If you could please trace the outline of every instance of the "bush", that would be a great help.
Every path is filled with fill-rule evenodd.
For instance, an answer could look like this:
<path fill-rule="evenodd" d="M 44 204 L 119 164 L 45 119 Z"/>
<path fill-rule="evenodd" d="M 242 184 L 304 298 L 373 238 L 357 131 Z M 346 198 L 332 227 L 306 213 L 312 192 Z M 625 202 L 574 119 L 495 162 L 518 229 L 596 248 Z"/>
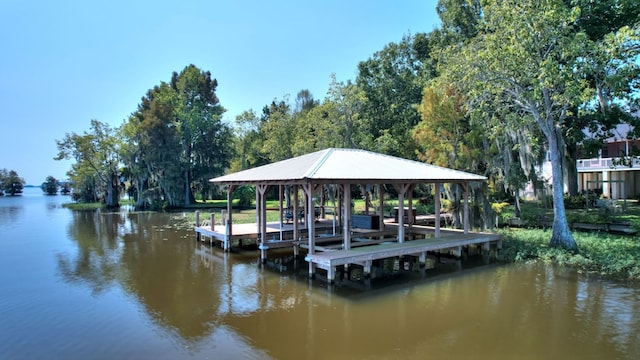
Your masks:
<path fill-rule="evenodd" d="M 511 207 L 509 203 L 505 202 L 495 202 L 491 204 L 491 208 L 496 216 L 496 225 L 508 223 L 514 216 L 513 208 Z"/>
<path fill-rule="evenodd" d="M 255 191 L 255 187 L 251 186 L 245 186 L 241 186 L 233 192 L 235 196 L 238 200 L 238 206 L 242 208 L 250 207 L 255 199 L 256 195 Z"/>
<path fill-rule="evenodd" d="M 586 199 L 584 195 L 585 194 L 581 194 L 573 195 L 565 194 L 564 197 L 564 204 L 566 209 L 581 209 L 586 207 Z M 588 201 L 590 202 L 589 206 L 592 206 L 594 200 L 591 196 Z"/>

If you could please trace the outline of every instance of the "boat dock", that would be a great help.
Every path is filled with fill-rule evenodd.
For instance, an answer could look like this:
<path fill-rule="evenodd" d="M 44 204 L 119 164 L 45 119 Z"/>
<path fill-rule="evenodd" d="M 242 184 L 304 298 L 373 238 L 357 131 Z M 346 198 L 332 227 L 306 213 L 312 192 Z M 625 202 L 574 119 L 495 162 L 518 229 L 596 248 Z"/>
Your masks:
<path fill-rule="evenodd" d="M 293 224 L 275 222 L 266 224 L 266 239 L 260 242 L 259 230 L 256 224 L 234 224 L 230 236 L 227 228 L 219 224 L 213 228 L 207 222 L 195 227 L 197 239 L 203 242 L 209 240 L 212 245 L 219 243 L 223 249 L 228 250 L 235 243 L 241 245 L 243 240 L 254 240 L 263 254 L 270 249 L 291 247 L 295 256 L 302 249 L 307 251 L 305 259 L 310 265 L 310 276 L 314 277 L 316 268 L 326 270 L 329 283 L 335 281 L 336 267 L 354 264 L 362 266 L 365 277 L 370 275 L 372 265 L 375 260 L 405 256 L 417 256 L 421 267 L 425 265 L 428 252 L 439 252 L 447 250 L 457 257 L 461 257 L 463 248 L 471 245 L 480 246 L 485 253 L 489 253 L 492 244 L 497 251 L 501 248 L 502 238 L 499 234 L 471 232 L 461 230 L 439 229 L 437 236 L 435 227 L 420 225 L 405 226 L 405 238 L 403 242 L 398 241 L 399 225 L 391 219 L 387 219 L 382 230 L 352 228 L 349 245 L 345 247 L 344 235 L 339 232 L 341 228 L 332 219 L 320 219 L 314 223 L 314 234 L 313 249 L 309 251 L 308 230 L 302 226 L 298 231 L 299 239 L 293 237 Z"/>
<path fill-rule="evenodd" d="M 401 256 L 411 255 L 419 257 L 420 266 L 425 266 L 427 252 L 449 249 L 453 250 L 457 257 L 461 256 L 463 247 L 471 245 L 482 245 L 484 252 L 489 252 L 492 242 L 497 249 L 501 249 L 501 235 L 485 233 L 463 233 L 451 232 L 446 235 L 436 238 L 430 237 L 422 239 L 398 242 L 393 238 L 374 240 L 362 243 L 353 243 L 351 249 L 324 249 L 316 245 L 315 249 L 320 251 L 307 255 L 305 259 L 317 267 L 327 271 L 327 280 L 332 283 L 335 279 L 336 267 L 351 264 L 363 265 L 365 277 L 369 275 L 371 271 L 372 262 L 376 260 Z"/>

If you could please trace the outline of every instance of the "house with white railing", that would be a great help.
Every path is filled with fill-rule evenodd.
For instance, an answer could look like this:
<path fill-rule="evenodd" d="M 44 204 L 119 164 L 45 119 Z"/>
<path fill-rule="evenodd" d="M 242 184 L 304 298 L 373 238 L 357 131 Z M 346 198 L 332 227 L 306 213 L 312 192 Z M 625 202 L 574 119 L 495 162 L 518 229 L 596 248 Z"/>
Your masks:
<path fill-rule="evenodd" d="M 633 147 L 640 148 L 640 140 L 633 140 L 627 139 L 627 134 L 631 128 L 627 123 L 619 126 L 614 131 L 615 136 L 608 139 L 596 158 L 586 158 L 577 160 L 578 182 L 579 191 L 590 190 L 602 191 L 602 195 L 612 199 L 626 199 L 635 198 L 640 192 L 640 158 L 631 156 Z"/>

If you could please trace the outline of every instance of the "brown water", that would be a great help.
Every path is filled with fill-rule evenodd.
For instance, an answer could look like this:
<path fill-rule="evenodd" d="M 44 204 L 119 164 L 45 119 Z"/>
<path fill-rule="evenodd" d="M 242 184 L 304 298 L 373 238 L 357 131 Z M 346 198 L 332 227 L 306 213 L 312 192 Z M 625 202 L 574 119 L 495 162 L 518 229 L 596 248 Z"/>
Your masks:
<path fill-rule="evenodd" d="M 320 281 L 307 281 L 305 261 L 290 262 L 290 252 L 280 252 L 278 261 L 260 266 L 256 251 L 228 254 L 195 242 L 192 231 L 170 229 L 171 216 L 165 214 L 73 212 L 59 206 L 69 198 L 41 196 L 39 190 L 29 189 L 23 197 L 0 199 L 0 359 L 148 359 L 210 358 L 221 359 L 421 359 L 426 358 L 523 359 L 640 359 L 640 288 L 581 276 L 572 271 L 543 266 L 483 264 L 482 259 L 472 257 L 461 265 L 450 261 L 424 273 L 403 270 L 367 283 L 361 280 L 346 281 L 330 287 Z"/>

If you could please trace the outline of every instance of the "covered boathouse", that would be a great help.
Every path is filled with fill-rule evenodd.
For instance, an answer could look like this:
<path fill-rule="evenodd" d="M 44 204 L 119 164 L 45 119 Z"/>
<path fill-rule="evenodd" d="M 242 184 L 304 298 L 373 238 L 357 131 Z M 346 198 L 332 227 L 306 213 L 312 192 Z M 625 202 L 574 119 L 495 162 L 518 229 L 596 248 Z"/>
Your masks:
<path fill-rule="evenodd" d="M 211 179 L 211 183 L 227 185 L 227 210 L 220 226 L 201 224 L 198 216 L 195 230 L 198 236 L 209 237 L 212 241 L 220 241 L 225 250 L 229 249 L 232 240 L 255 237 L 264 262 L 268 248 L 293 247 L 296 256 L 301 247 L 307 250 L 306 260 L 309 265 L 309 277 L 315 277 L 316 268 L 327 270 L 327 281 L 334 281 L 337 266 L 356 264 L 363 265 L 365 276 L 371 271 L 372 261 L 406 255 L 418 256 L 420 263 L 424 265 L 427 252 L 451 248 L 459 255 L 463 246 L 478 245 L 488 251 L 492 243 L 501 246 L 501 236 L 490 233 L 471 233 L 469 227 L 469 200 L 468 191 L 470 183 L 486 181 L 486 177 L 469 173 L 363 150 L 331 148 Z M 464 193 L 463 230 L 446 230 L 440 228 L 440 186 L 445 183 L 455 183 L 461 185 Z M 254 185 L 256 189 L 256 224 L 233 224 L 232 200 L 234 190 L 243 185 Z M 412 193 L 416 184 L 433 184 L 435 191 L 435 211 L 432 227 L 415 225 Z M 371 211 L 367 208 L 364 215 L 352 215 L 351 198 L 351 188 L 357 185 L 378 189 L 380 199 L 378 208 Z M 333 227 L 317 219 L 318 211 L 324 212 L 324 208 L 317 205 L 313 198 L 324 195 L 326 186 L 338 191 L 339 207 L 334 213 Z M 280 221 L 276 223 L 266 223 L 266 195 L 268 188 L 277 186 L 280 197 Z M 394 187 L 398 194 L 398 205 L 393 223 L 384 220 L 383 185 Z M 293 197 L 291 209 L 283 205 L 284 189 Z M 287 217 L 299 213 L 304 221 L 299 223 L 294 215 L 290 225 Z M 299 209 L 298 192 L 302 194 L 304 206 Z M 336 232 L 336 214 L 341 220 Z"/>

